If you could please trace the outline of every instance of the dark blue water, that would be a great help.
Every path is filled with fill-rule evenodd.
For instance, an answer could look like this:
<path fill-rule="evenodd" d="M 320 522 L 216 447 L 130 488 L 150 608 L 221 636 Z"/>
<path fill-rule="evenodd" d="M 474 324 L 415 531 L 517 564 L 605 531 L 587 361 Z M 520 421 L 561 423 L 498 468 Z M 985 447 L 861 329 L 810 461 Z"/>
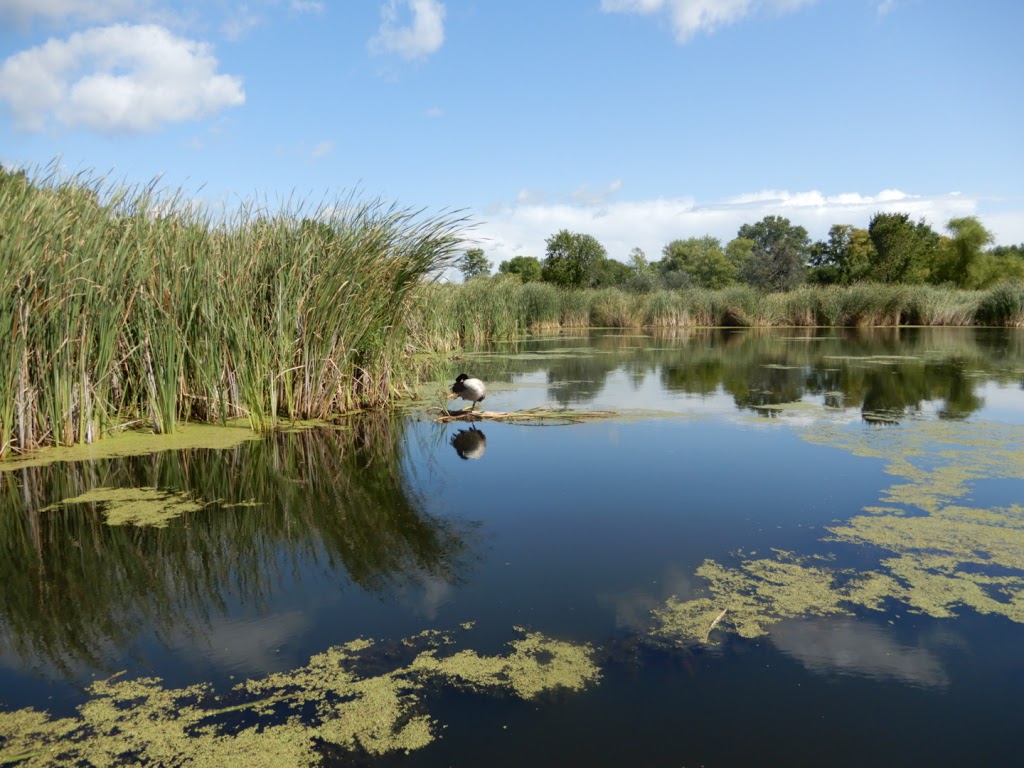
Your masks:
<path fill-rule="evenodd" d="M 852 616 L 789 618 L 754 640 L 723 632 L 720 644 L 650 642 L 651 612 L 671 596 L 696 597 L 703 585 L 694 572 L 707 558 L 726 564 L 780 552 L 837 557 L 836 568 L 875 568 L 880 556 L 872 547 L 830 542 L 827 528 L 859 515 L 895 483 L 885 460 L 807 438 L 828 430 L 881 446 L 943 420 L 983 435 L 991 425 L 1024 426 L 1024 336 L 1006 331 L 904 331 L 900 334 L 704 333 L 665 338 L 609 332 L 505 344 L 451 364 L 489 381 L 484 411 L 517 411 L 543 405 L 618 412 L 618 417 L 571 424 L 435 423 L 425 407 L 404 418 L 354 422 L 349 431 L 281 435 L 225 452 L 205 451 L 102 462 L 89 468 L 61 465 L 2 475 L 6 558 L 0 612 L 0 708 L 34 707 L 72 715 L 89 681 L 122 671 L 129 676 L 157 676 L 176 687 L 207 681 L 222 691 L 241 680 L 297 667 L 326 648 L 360 637 L 394 640 L 475 621 L 470 646 L 480 654 L 501 652 L 518 626 L 598 648 L 603 679 L 587 691 L 555 693 L 533 701 L 454 690 L 438 690 L 429 711 L 448 728 L 426 749 L 365 760 L 378 765 L 1001 765 L 1019 765 L 1017 737 L 1024 725 L 1024 624 L 965 608 L 954 618 L 934 618 L 894 604 L 886 611 L 854 610 Z M 71 505 L 47 514 L 40 510 L 87 487 L 147 484 L 184 491 L 223 505 L 158 530 L 105 527 L 100 510 Z M 1000 507 L 1024 500 L 1024 477 L 977 479 L 967 496 L 973 506 Z M 460 456 L 451 441 L 473 428 L 473 459 Z M 333 752 L 327 764 L 349 764 Z M 257 507 L 228 506 L 255 499 Z"/>

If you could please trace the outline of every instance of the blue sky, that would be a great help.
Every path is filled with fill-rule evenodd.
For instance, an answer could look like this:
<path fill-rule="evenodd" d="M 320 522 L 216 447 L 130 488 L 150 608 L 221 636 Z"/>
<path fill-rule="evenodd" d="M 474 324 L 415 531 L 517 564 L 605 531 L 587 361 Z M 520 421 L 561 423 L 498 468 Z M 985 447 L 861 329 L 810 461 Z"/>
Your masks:
<path fill-rule="evenodd" d="M 593 235 L 623 262 L 635 246 L 655 260 L 671 239 L 710 234 L 729 241 L 740 225 L 777 213 L 822 239 L 834 222 L 865 226 L 877 210 L 905 211 L 941 230 L 952 216 L 977 215 L 1002 244 L 1024 242 L 1024 48 L 1019 42 L 1024 6 L 1019 0 L 499 0 L 273 0 L 172 2 L 153 0 L 0 0 L 0 164 L 38 169 L 57 158 L 67 172 L 86 170 L 132 184 L 160 177 L 162 186 L 234 211 L 245 200 L 331 200 L 351 191 L 430 211 L 463 209 L 477 225 L 472 232 L 494 264 L 518 254 L 544 257 L 545 239 L 562 228 Z"/>

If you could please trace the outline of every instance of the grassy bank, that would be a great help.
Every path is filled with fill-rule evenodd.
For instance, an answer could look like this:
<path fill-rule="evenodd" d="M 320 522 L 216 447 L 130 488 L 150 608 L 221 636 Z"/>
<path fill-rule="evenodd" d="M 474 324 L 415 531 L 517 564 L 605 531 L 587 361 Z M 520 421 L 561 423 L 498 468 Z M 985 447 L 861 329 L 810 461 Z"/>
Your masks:
<path fill-rule="evenodd" d="M 181 420 L 215 421 L 242 416 L 257 430 L 272 429 L 279 419 L 309 419 L 387 402 L 397 390 L 414 383 L 406 320 L 416 287 L 452 262 L 460 248 L 464 221 L 456 215 L 423 216 L 420 212 L 350 196 L 313 206 L 300 203 L 270 214 L 253 203 L 219 219 L 198 212 L 175 194 L 160 194 L 153 185 L 123 189 L 83 176 L 30 183 L 23 175 L 1 174 L 0 179 L 0 272 L 4 277 L 0 317 L 0 457 L 40 446 L 94 441 L 114 425 L 137 419 L 169 434 Z"/>
<path fill-rule="evenodd" d="M 693 289 L 635 294 L 614 288 L 571 292 L 542 282 L 521 284 L 515 279 L 497 278 L 471 281 L 465 285 L 437 284 L 418 288 L 413 329 L 418 343 L 436 348 L 534 332 L 583 327 L 654 328 L 687 327 L 752 327 L 795 326 L 865 327 L 909 325 L 940 326 L 982 325 L 1024 327 L 1024 284 L 1010 282 L 984 292 L 921 286 L 864 284 L 847 287 L 804 287 L 790 292 L 766 294 L 744 285 L 717 290 Z"/>

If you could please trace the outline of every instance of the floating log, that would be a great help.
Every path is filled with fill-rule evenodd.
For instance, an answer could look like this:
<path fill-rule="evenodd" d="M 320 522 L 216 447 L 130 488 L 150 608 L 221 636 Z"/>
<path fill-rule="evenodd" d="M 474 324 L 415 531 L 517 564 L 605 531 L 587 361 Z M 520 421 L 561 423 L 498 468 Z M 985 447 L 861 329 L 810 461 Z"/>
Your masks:
<path fill-rule="evenodd" d="M 428 412 L 436 423 L 492 421 L 542 426 L 549 425 L 580 423 L 586 421 L 614 417 L 618 415 L 615 411 L 575 410 L 550 406 L 541 406 L 533 408 L 508 412 L 474 410 L 469 407 L 459 410 L 437 407 L 430 408 Z"/>

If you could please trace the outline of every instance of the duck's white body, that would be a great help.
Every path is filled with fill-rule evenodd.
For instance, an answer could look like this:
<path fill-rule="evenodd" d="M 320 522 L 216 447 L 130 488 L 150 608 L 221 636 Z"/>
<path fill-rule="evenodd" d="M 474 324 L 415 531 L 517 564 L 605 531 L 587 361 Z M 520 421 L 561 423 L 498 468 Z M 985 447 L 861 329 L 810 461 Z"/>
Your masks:
<path fill-rule="evenodd" d="M 466 374 L 462 373 L 456 379 L 451 391 L 462 399 L 473 403 L 471 410 L 475 408 L 476 403 L 483 401 L 486 394 L 486 388 L 483 382 L 479 379 L 470 377 Z"/>

